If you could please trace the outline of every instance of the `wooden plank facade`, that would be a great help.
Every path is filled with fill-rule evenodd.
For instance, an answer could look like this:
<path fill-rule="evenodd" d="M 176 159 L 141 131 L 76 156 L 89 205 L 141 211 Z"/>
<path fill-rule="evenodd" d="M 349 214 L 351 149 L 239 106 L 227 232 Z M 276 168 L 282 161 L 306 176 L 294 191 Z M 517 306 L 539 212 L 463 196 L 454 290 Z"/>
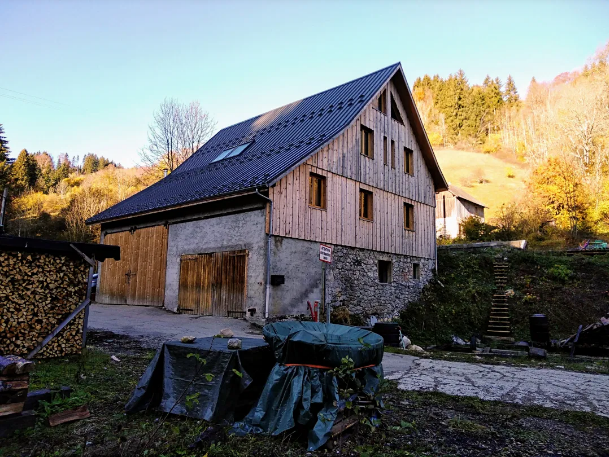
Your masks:
<path fill-rule="evenodd" d="M 391 81 L 379 93 L 385 93 L 385 113 L 380 111 L 377 96 L 344 132 L 304 163 L 288 174 L 269 190 L 269 196 L 273 201 L 273 231 L 274 235 L 427 258 L 435 258 L 435 199 L 434 184 L 395 87 Z M 326 180 L 326 208 L 317 208 L 309 205 L 310 173 L 324 176 Z M 373 221 L 359 218 L 359 189 L 373 192 Z M 371 158 L 361 153 L 361 139 L 362 125 L 374 131 L 374 151 Z M 414 231 L 404 228 L 404 202 L 414 206 Z M 405 125 L 392 118 L 390 110 L 392 95 Z M 395 152 L 385 161 L 385 138 Z"/>
<path fill-rule="evenodd" d="M 201 315 L 228 316 L 233 312 L 245 312 L 247 265 L 248 250 L 241 250 L 181 256 L 180 268 L 179 311 L 183 313 Z"/>
<path fill-rule="evenodd" d="M 152 227 L 142 228 L 132 231 L 124 231 L 108 234 L 104 237 L 103 244 L 117 245 L 121 247 L 121 261 L 109 259 L 102 264 L 100 272 L 99 287 L 95 298 L 99 303 L 155 306 L 163 306 L 165 287 L 165 279 L 167 248 L 167 227 L 161 225 Z"/>

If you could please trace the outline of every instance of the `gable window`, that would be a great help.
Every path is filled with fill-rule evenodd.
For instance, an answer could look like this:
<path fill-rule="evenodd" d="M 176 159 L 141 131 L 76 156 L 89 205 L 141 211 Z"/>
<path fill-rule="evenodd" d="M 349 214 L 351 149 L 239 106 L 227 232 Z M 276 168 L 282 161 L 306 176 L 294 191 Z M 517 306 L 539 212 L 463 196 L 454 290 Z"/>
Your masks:
<path fill-rule="evenodd" d="M 226 158 L 233 157 L 240 155 L 247 147 L 251 145 L 251 141 L 250 143 L 241 144 L 241 145 L 223 151 L 211 162 L 217 162 Z"/>
<path fill-rule="evenodd" d="M 380 260 L 378 262 L 378 278 L 380 283 L 390 283 L 392 280 L 392 261 Z"/>
<path fill-rule="evenodd" d="M 413 150 L 409 148 L 405 147 L 404 148 L 404 172 L 411 175 L 414 175 L 414 162 L 413 164 L 414 157 Z"/>
<path fill-rule="evenodd" d="M 395 163 L 395 158 L 396 160 L 395 154 L 395 142 L 393 139 L 391 142 L 391 168 L 395 169 L 396 168 Z"/>
<path fill-rule="evenodd" d="M 326 177 L 312 173 L 310 173 L 309 206 L 321 209 L 326 209 Z"/>
<path fill-rule="evenodd" d="M 383 90 L 378 99 L 377 104 L 377 109 L 383 113 L 385 114 L 386 112 L 386 90 Z"/>
<path fill-rule="evenodd" d="M 404 229 L 407 230 L 414 230 L 414 207 L 413 205 L 408 203 L 404 203 Z"/>
<path fill-rule="evenodd" d="M 384 136 L 383 139 L 383 161 L 384 165 L 387 165 L 388 163 L 388 140 L 386 136 Z"/>
<path fill-rule="evenodd" d="M 360 189 L 360 195 L 359 193 L 360 198 L 359 213 L 360 218 L 371 221 L 373 220 L 373 193 L 364 189 Z"/>
<path fill-rule="evenodd" d="M 400 112 L 393 96 L 392 94 L 391 97 L 391 115 L 392 119 L 393 119 L 403 125 L 404 125 L 404 121 L 402 119 Z"/>
<path fill-rule="evenodd" d="M 413 273 L 412 278 L 415 280 L 419 280 L 420 278 L 420 264 L 418 263 L 413 263 Z"/>
<path fill-rule="evenodd" d="M 361 124 L 361 154 L 367 157 L 372 158 L 374 157 L 374 131 L 371 129 Z"/>

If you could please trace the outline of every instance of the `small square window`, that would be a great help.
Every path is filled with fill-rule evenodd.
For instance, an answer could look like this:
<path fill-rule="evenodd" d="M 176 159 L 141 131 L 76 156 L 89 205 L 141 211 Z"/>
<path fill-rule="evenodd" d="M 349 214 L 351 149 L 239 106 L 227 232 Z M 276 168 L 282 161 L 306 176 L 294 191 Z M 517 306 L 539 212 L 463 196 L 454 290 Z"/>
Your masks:
<path fill-rule="evenodd" d="M 414 175 L 414 166 L 413 162 L 414 158 L 413 150 L 409 148 L 405 147 L 404 150 L 404 172 L 411 175 Z"/>
<path fill-rule="evenodd" d="M 392 279 L 392 261 L 380 260 L 378 262 L 378 277 L 380 283 L 391 283 Z"/>
<path fill-rule="evenodd" d="M 360 203 L 359 214 L 360 218 L 372 221 L 373 219 L 373 193 L 364 189 L 360 189 Z"/>
<path fill-rule="evenodd" d="M 413 263 L 413 274 L 412 276 L 414 280 L 419 280 L 420 278 L 420 264 L 417 263 Z"/>
<path fill-rule="evenodd" d="M 224 159 L 231 157 L 234 157 L 241 154 L 241 153 L 251 145 L 251 141 L 250 143 L 241 144 L 241 145 L 223 151 L 211 162 L 217 162 Z"/>
<path fill-rule="evenodd" d="M 361 124 L 361 153 L 365 156 L 370 158 L 374 158 L 374 131 L 371 129 Z"/>
<path fill-rule="evenodd" d="M 414 207 L 413 205 L 408 203 L 404 203 L 404 229 L 407 230 L 414 230 Z"/>
<path fill-rule="evenodd" d="M 395 169 L 396 168 L 395 163 L 396 156 L 395 151 L 396 147 L 395 146 L 395 142 L 393 139 L 391 142 L 391 168 Z"/>
<path fill-rule="evenodd" d="M 313 207 L 322 209 L 326 209 L 326 177 L 312 173 L 310 173 L 309 205 Z"/>

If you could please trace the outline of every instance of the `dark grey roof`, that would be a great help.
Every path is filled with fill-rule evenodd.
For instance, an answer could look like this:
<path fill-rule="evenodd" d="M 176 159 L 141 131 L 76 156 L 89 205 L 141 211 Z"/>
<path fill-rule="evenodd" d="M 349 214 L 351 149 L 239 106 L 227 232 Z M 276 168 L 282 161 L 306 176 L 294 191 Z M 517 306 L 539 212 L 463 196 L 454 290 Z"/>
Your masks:
<path fill-rule="evenodd" d="M 355 80 L 263 114 L 221 130 L 192 156 L 165 178 L 136 194 L 87 220 L 89 224 L 183 205 L 222 195 L 236 193 L 273 184 L 275 180 L 302 162 L 346 128 L 380 89 L 401 67 L 398 63 Z M 212 162 L 222 151 L 247 142 L 253 143 L 240 155 L 216 162 Z"/>

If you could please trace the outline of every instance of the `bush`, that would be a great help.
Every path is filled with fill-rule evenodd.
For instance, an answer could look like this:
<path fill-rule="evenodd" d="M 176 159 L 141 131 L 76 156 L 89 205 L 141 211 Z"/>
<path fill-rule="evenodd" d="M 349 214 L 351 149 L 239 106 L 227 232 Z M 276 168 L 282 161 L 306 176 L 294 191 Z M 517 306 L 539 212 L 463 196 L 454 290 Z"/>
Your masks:
<path fill-rule="evenodd" d="M 495 239 L 494 234 L 496 227 L 485 223 L 478 216 L 470 216 L 462 221 L 460 225 L 460 234 L 464 237 L 466 241 L 491 241 Z"/>
<path fill-rule="evenodd" d="M 509 178 L 515 178 L 515 172 L 513 167 L 506 167 L 506 177 Z"/>
<path fill-rule="evenodd" d="M 501 134 L 490 134 L 487 138 L 485 142 L 482 147 L 482 151 L 485 153 L 494 153 L 500 150 L 502 146 L 501 139 Z"/>

